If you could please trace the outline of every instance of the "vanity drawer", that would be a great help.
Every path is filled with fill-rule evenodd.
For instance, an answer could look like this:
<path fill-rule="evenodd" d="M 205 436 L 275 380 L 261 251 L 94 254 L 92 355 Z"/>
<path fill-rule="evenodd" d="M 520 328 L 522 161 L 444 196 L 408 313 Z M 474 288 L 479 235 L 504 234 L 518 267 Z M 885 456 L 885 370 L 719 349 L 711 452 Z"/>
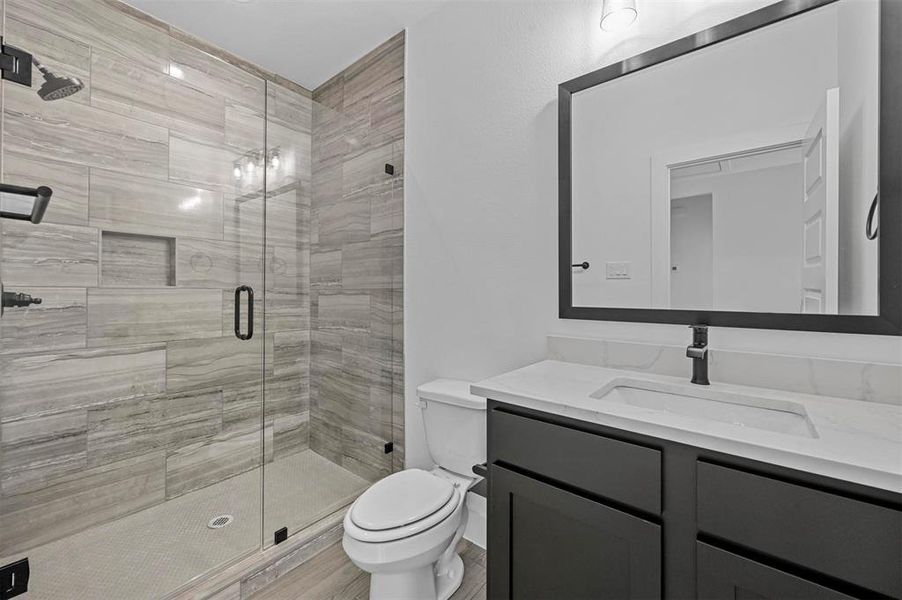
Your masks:
<path fill-rule="evenodd" d="M 654 514 L 661 514 L 661 454 L 659 450 L 521 416 L 496 409 L 490 412 L 490 456 L 493 461 L 501 461 L 628 506 Z"/>
<path fill-rule="evenodd" d="M 697 517 L 699 531 L 867 589 L 894 597 L 902 597 L 902 511 L 775 479 L 700 461 L 697 465 Z"/>

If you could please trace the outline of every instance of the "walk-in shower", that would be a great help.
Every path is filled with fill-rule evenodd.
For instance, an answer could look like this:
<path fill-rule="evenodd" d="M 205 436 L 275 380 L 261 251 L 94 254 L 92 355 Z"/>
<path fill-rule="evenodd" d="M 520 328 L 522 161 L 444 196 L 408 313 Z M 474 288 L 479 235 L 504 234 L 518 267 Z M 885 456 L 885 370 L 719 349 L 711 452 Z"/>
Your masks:
<path fill-rule="evenodd" d="M 183 593 L 212 576 L 274 555 L 268 549 L 288 535 L 288 547 L 340 510 L 375 480 L 401 467 L 403 452 L 402 340 L 403 35 L 394 38 L 317 90 L 308 91 L 111 0 L 0 0 L 4 8 L 2 52 L 40 56 L 30 87 L 5 76 L 2 84 L 2 182 L 54 191 L 41 221 L 0 218 L 0 280 L 13 297 L 0 318 L 0 570 L 28 559 L 28 599 L 161 598 Z M 23 197 L 0 193 L 3 215 L 31 215 Z"/>

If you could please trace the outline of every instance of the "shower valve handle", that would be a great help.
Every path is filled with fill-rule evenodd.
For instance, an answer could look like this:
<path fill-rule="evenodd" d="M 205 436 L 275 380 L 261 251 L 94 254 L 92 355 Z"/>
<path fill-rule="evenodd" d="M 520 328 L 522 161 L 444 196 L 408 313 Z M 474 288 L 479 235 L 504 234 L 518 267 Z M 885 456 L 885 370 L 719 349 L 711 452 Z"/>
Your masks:
<path fill-rule="evenodd" d="M 14 292 L 2 292 L 2 307 L 27 307 L 33 304 L 42 304 L 42 299 L 27 294 Z"/>

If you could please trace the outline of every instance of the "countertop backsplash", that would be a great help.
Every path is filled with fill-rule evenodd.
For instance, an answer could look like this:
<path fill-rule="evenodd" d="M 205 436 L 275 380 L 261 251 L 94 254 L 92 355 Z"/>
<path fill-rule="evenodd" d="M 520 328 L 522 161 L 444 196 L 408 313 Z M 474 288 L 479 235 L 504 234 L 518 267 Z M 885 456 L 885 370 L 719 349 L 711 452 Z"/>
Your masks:
<path fill-rule="evenodd" d="M 838 397 L 873 402 L 902 405 L 902 365 L 850 361 L 802 356 L 710 349 L 709 358 L 711 381 Z M 685 346 L 665 345 L 555 335 L 548 335 L 548 358 L 575 363 L 688 378 L 691 373 L 691 362 L 685 355 Z"/>

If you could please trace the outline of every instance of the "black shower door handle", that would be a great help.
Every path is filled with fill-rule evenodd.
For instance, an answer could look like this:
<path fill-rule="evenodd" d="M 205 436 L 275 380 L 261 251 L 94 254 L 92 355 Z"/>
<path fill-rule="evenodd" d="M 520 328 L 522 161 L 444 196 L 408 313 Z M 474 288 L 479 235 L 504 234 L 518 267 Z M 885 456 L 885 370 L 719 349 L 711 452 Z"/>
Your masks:
<path fill-rule="evenodd" d="M 253 337 L 254 329 L 254 291 L 250 286 L 242 285 L 235 289 L 234 312 L 234 332 L 237 338 L 241 340 L 249 340 Z M 242 292 L 247 292 L 248 304 L 248 326 L 246 334 L 242 334 L 240 326 L 241 314 L 241 296 Z"/>

